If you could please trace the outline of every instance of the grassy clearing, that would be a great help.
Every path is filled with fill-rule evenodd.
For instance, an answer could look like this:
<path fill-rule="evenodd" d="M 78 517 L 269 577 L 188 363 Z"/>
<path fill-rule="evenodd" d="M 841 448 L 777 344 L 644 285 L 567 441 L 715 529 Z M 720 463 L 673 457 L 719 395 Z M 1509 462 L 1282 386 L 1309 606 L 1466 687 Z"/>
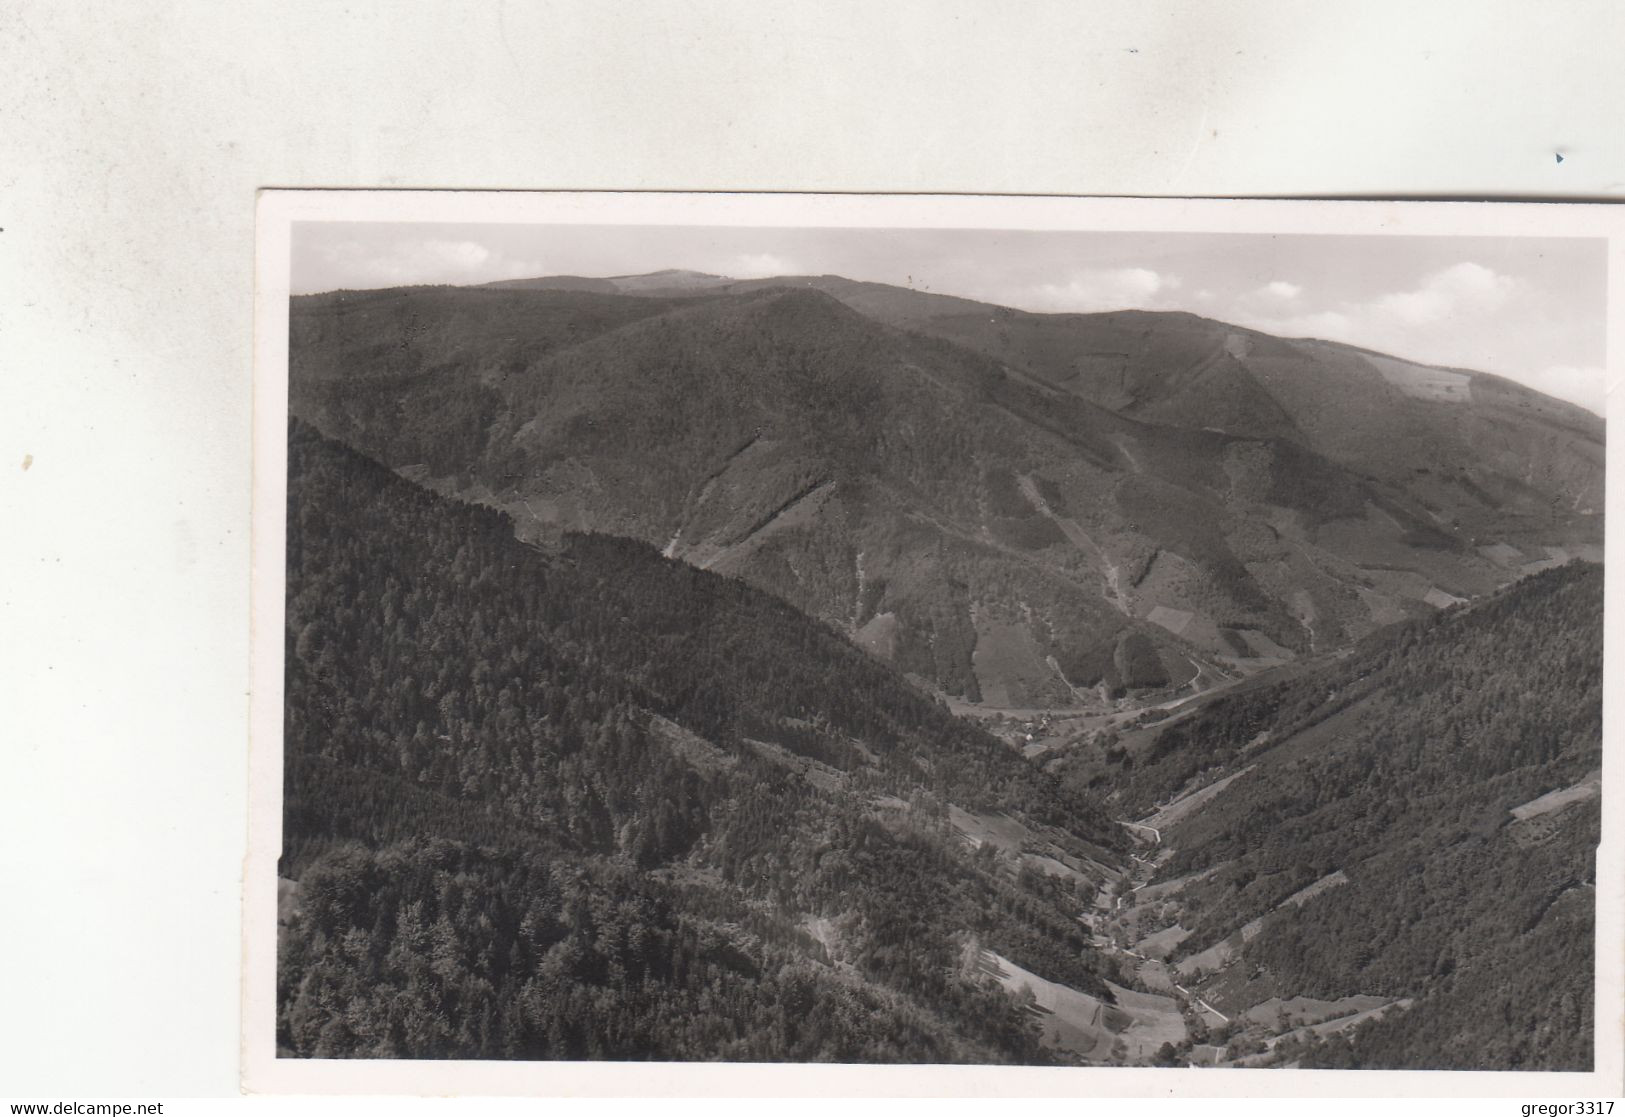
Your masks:
<path fill-rule="evenodd" d="M 733 769 L 738 764 L 738 758 L 676 723 L 658 715 L 651 715 L 649 723 L 652 734 L 696 770 L 708 775 Z"/>
<path fill-rule="evenodd" d="M 1034 703 L 1051 702 L 1059 706 L 1072 697 L 1070 688 L 1058 679 L 1028 626 L 1020 623 L 993 620 L 985 616 L 976 617 L 976 641 L 972 656 L 972 664 L 985 704 L 994 707 L 1024 707 Z"/>
<path fill-rule="evenodd" d="M 1135 945 L 1134 950 L 1149 959 L 1162 961 L 1171 956 L 1179 946 L 1192 932 L 1177 923 L 1142 938 Z"/>
<path fill-rule="evenodd" d="M 843 785 L 846 776 L 841 771 L 818 760 L 796 754 L 777 744 L 744 737 L 743 742 L 748 745 L 762 757 L 797 773 L 813 785 L 825 791 L 834 791 Z"/>
<path fill-rule="evenodd" d="M 1249 1008 L 1238 1018 L 1241 1022 L 1279 1029 L 1283 1023 L 1289 1028 L 1300 1028 L 1338 1020 L 1391 1003 L 1388 997 L 1360 994 L 1332 1000 L 1325 1000 L 1301 996 L 1287 998 L 1273 997 Z"/>
<path fill-rule="evenodd" d="M 1037 835 L 1023 823 L 1003 815 L 978 815 L 970 813 L 955 805 L 949 805 L 950 823 L 976 847 L 990 842 L 1000 850 L 1014 854 L 1019 853 L 1024 842 L 1037 840 Z"/>
<path fill-rule="evenodd" d="M 1165 994 L 1173 994 L 1176 990 L 1176 984 L 1172 975 L 1167 966 L 1160 961 L 1149 959 L 1137 966 L 1136 975 L 1138 981 L 1150 991 Z"/>
<path fill-rule="evenodd" d="M 1202 951 L 1176 962 L 1175 969 L 1182 979 L 1188 979 L 1200 973 L 1211 974 L 1226 966 L 1239 955 L 1241 947 L 1249 936 L 1245 935 L 1246 927 L 1240 932 L 1235 933 Z M 1261 926 L 1261 920 L 1255 922 Z"/>
<path fill-rule="evenodd" d="M 1164 628 L 1175 635 L 1183 634 L 1194 618 L 1194 613 L 1158 604 L 1151 609 L 1146 618 L 1150 622 Z"/>
<path fill-rule="evenodd" d="M 1022 822 L 1004 815 L 974 814 L 950 803 L 949 819 L 952 826 L 976 849 L 987 843 L 1035 870 L 1086 885 L 1108 884 L 1122 875 L 1094 858 L 1067 851 Z M 1083 851 L 1102 852 L 1086 843 L 1078 843 Z"/>
<path fill-rule="evenodd" d="M 1580 782 L 1572 786 L 1552 791 L 1511 809 L 1510 813 L 1517 821 L 1524 821 L 1559 811 L 1573 804 L 1597 797 L 1600 792 L 1600 770 L 1593 770 Z"/>
<path fill-rule="evenodd" d="M 1518 548 L 1503 542 L 1477 547 L 1478 552 L 1489 560 L 1509 569 L 1517 569 L 1525 564 L 1528 560 L 1524 554 Z"/>
<path fill-rule="evenodd" d="M 1218 796 L 1233 782 L 1253 769 L 1254 765 L 1248 765 L 1240 770 L 1177 799 L 1141 820 L 1141 824 L 1161 830 L 1171 827 L 1188 817 L 1191 813 L 1204 806 Z"/>
<path fill-rule="evenodd" d="M 1423 597 L 1423 602 L 1439 609 L 1447 608 L 1452 605 L 1465 603 L 1466 599 L 1448 593 L 1436 587 L 1430 587 Z"/>
<path fill-rule="evenodd" d="M 1127 1046 L 1130 1059 L 1136 1061 L 1151 1059 L 1163 1043 L 1178 1044 L 1186 1040 L 1188 1035 L 1186 1024 L 1177 1000 L 1169 996 L 1130 990 L 1109 982 L 1108 986 L 1117 998 L 1117 1007 L 1129 1016 L 1130 1022 L 1121 1037 Z"/>
<path fill-rule="evenodd" d="M 1245 924 L 1236 932 L 1210 947 L 1177 963 L 1174 969 L 1183 977 L 1191 977 L 1198 973 L 1211 974 L 1233 962 L 1239 956 L 1244 945 L 1260 935 L 1269 917 L 1289 905 L 1301 906 L 1316 896 L 1349 881 L 1342 870 L 1336 870 L 1287 897 L 1269 911 Z"/>
<path fill-rule="evenodd" d="M 1148 1063 L 1164 1043 L 1178 1044 L 1187 1038 L 1187 1029 L 1177 1001 L 1171 997 L 1135 991 L 1107 982 L 1117 1002 L 1114 1006 L 1090 995 L 1039 977 L 993 951 L 981 950 L 977 962 L 978 971 L 997 980 L 1006 990 L 1024 997 L 1023 989 L 1031 991 L 1033 1012 L 1042 1027 L 1045 1044 L 1073 1052 L 1093 1062 Z"/>
<path fill-rule="evenodd" d="M 998 981 L 1006 990 L 1019 996 L 1027 989 L 1033 995 L 1032 1010 L 1040 1023 L 1044 1044 L 1097 1061 L 1105 1061 L 1111 1056 L 1117 1037 L 1109 1022 L 1122 1022 L 1122 1015 L 1098 998 L 1037 976 L 993 951 L 981 950 L 977 962 L 977 971 Z"/>
<path fill-rule="evenodd" d="M 1136 894 L 1140 903 L 1159 902 L 1172 896 L 1190 885 L 1196 884 L 1228 866 L 1231 862 L 1222 862 L 1203 870 L 1168 880 L 1147 885 Z"/>
<path fill-rule="evenodd" d="M 1078 884 L 1091 885 L 1098 882 L 1076 869 L 1051 856 L 1030 853 L 1022 854 L 1022 863 L 1046 875 L 1070 880 Z"/>
<path fill-rule="evenodd" d="M 1339 868 L 1286 898 L 1276 910 L 1288 904 L 1300 906 L 1329 889 L 1348 883 L 1348 876 Z"/>
<path fill-rule="evenodd" d="M 876 615 L 854 633 L 854 642 L 864 649 L 889 662 L 895 658 L 897 642 L 898 624 L 896 614 L 892 612 L 883 612 Z"/>
<path fill-rule="evenodd" d="M 1415 398 L 1440 402 L 1465 403 L 1471 400 L 1470 375 L 1419 365 L 1398 359 L 1371 354 L 1365 356 L 1365 360 L 1379 371 L 1385 380 L 1407 395 Z"/>
<path fill-rule="evenodd" d="M 1264 1041 L 1267 1048 L 1272 1050 L 1280 1043 L 1290 1038 L 1305 1039 L 1312 1035 L 1319 1038 L 1325 1038 L 1343 1033 L 1370 1019 L 1382 1016 L 1392 1009 L 1407 1009 L 1413 1003 L 1411 997 L 1394 1001 L 1387 1001 L 1370 1009 L 1349 1014 L 1305 1028 L 1294 1029 L 1286 1033 L 1268 1038 Z"/>

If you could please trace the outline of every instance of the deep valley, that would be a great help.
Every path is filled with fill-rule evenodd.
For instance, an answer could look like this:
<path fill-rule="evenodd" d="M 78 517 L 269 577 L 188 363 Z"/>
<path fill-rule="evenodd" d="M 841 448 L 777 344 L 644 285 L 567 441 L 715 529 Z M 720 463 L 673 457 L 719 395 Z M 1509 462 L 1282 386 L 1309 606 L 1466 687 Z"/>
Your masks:
<path fill-rule="evenodd" d="M 1085 1066 L 1580 1069 L 1591 1066 L 1593 938 L 1601 756 L 1603 423 L 1592 414 L 1488 374 L 1425 366 L 1331 342 L 1283 339 L 1182 313 L 1039 314 L 831 276 L 748 281 L 662 273 L 297 296 L 291 313 L 285 767 L 277 1038 L 294 1057 L 1054 1063 Z"/>

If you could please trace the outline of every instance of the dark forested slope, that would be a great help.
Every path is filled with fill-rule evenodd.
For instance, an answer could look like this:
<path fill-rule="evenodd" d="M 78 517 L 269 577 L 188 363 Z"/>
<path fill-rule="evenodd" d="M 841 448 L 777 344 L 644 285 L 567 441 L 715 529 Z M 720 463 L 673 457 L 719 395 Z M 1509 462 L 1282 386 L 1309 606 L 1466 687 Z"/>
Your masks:
<path fill-rule="evenodd" d="M 1573 564 L 1531 576 L 1485 600 L 1377 633 L 1340 660 L 1281 684 L 1222 699 L 1164 729 L 1135 755 L 1125 751 L 1116 781 L 1124 806 L 1162 826 L 1161 845 L 1169 855 L 1156 879 L 1178 881 L 1164 919 L 1189 931 L 1175 959 L 1222 1010 L 1233 1013 L 1274 997 L 1344 998 L 1359 994 L 1411 1002 L 1411 1009 L 1362 1026 L 1353 1040 L 1327 1039 L 1294 1056 L 1318 1065 L 1547 1069 L 1590 1066 L 1595 856 L 1599 828 L 1595 777 L 1601 763 L 1602 568 Z M 1178 797 L 1227 777 L 1234 779 L 1197 811 L 1168 808 Z M 1316 881 L 1324 891 L 1288 901 Z"/>
<path fill-rule="evenodd" d="M 1109 858 L 1120 834 L 1091 801 L 1066 793 L 996 740 L 955 718 L 838 635 L 746 584 L 692 568 L 630 540 L 569 535 L 550 553 L 517 541 L 505 515 L 430 494 L 296 422 L 290 436 L 284 877 L 295 880 L 296 912 L 284 926 L 279 971 L 279 1043 L 294 1055 L 345 1056 L 1049 1061 L 1028 1015 L 965 964 L 980 943 L 1049 978 L 1110 997 L 1075 917 L 1093 856 Z M 1037 874 L 989 848 L 975 855 L 947 823 L 949 805 L 1021 818 L 1076 869 L 1071 880 Z"/>

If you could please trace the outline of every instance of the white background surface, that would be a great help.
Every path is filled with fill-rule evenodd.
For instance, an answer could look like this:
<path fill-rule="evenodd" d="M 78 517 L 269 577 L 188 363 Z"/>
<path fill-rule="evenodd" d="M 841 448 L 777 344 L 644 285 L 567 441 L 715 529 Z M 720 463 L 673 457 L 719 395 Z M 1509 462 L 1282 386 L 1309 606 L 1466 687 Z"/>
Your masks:
<path fill-rule="evenodd" d="M 0 11 L 0 476 L 0 1097 L 234 1095 L 238 1079 L 239 875 L 244 842 L 254 190 L 269 186 L 357 186 L 988 191 L 1132 194 L 1620 196 L 1625 193 L 1625 69 L 1617 65 L 1625 18 L 1613 3 L 1474 4 L 708 3 L 84 3 L 14 0 Z"/>

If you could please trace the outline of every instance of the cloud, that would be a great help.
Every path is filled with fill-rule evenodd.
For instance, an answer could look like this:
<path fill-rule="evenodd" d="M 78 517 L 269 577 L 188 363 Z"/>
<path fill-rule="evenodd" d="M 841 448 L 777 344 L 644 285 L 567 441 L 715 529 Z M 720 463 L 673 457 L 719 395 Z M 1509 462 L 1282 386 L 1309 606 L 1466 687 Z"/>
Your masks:
<path fill-rule="evenodd" d="M 768 278 L 798 274 L 798 270 L 792 262 L 785 258 L 771 253 L 746 253 L 735 257 L 724 269 L 724 274 L 739 279 Z"/>
<path fill-rule="evenodd" d="M 1304 286 L 1282 279 L 1276 279 L 1241 294 L 1233 300 L 1242 315 L 1279 323 L 1288 322 L 1292 316 L 1301 316 L 1304 312 Z"/>
<path fill-rule="evenodd" d="M 317 249 L 323 260 L 345 285 L 362 286 L 484 282 L 494 280 L 542 275 L 543 265 L 537 260 L 509 258 L 478 241 L 436 238 L 407 238 L 382 246 L 371 246 L 352 240 L 325 245 Z"/>
<path fill-rule="evenodd" d="M 1504 335 L 1506 319 L 1518 309 L 1516 302 L 1529 292 L 1526 284 L 1473 261 L 1462 261 L 1428 273 L 1402 289 L 1317 306 L 1305 287 L 1283 280 L 1273 280 L 1234 299 L 1221 317 L 1286 338 L 1315 338 L 1349 343 L 1425 363 L 1467 366 L 1496 372 L 1550 395 L 1602 413 L 1605 404 L 1603 370 L 1593 365 L 1554 364 L 1538 371 L 1507 367 L 1492 339 Z"/>
<path fill-rule="evenodd" d="M 1047 312 L 1080 312 L 1151 307 L 1182 284 L 1179 277 L 1160 273 L 1146 268 L 1131 267 L 1114 269 L 1086 269 L 1073 272 L 1066 282 L 1040 284 L 1026 290 L 1017 304 L 1031 310 Z"/>
<path fill-rule="evenodd" d="M 1304 287 L 1284 280 L 1272 280 L 1238 300 L 1236 317 L 1239 322 L 1280 335 L 1348 341 L 1425 360 L 1447 360 L 1439 327 L 1445 323 L 1458 327 L 1486 319 L 1502 309 L 1517 290 L 1517 281 L 1479 264 L 1465 261 L 1428 274 L 1413 288 L 1379 294 L 1363 300 L 1349 300 L 1312 310 Z"/>
<path fill-rule="evenodd" d="M 1474 262 L 1462 262 L 1428 275 L 1417 289 L 1380 296 L 1371 306 L 1373 313 L 1407 326 L 1427 326 L 1455 317 L 1480 314 L 1497 309 L 1504 304 L 1516 289 L 1516 281 Z"/>

